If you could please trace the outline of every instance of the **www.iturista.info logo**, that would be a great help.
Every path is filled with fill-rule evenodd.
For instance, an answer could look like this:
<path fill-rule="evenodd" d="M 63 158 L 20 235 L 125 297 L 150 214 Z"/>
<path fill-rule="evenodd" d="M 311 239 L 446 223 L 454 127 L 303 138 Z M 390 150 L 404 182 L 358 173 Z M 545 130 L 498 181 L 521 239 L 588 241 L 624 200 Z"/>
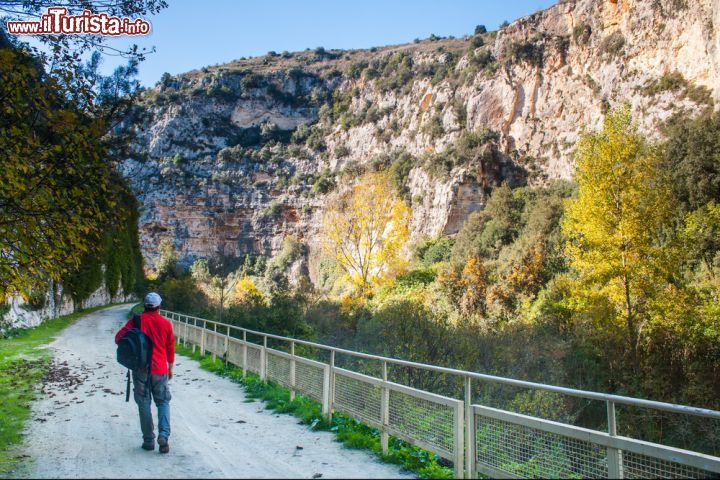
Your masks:
<path fill-rule="evenodd" d="M 7 21 L 7 32 L 14 35 L 76 34 L 85 34 L 115 36 L 130 35 L 146 35 L 150 33 L 151 27 L 149 22 L 141 18 L 133 19 L 125 17 L 110 16 L 106 13 L 94 14 L 88 9 L 77 15 L 69 15 L 66 7 L 49 7 L 46 13 L 42 15 L 39 21 Z"/>

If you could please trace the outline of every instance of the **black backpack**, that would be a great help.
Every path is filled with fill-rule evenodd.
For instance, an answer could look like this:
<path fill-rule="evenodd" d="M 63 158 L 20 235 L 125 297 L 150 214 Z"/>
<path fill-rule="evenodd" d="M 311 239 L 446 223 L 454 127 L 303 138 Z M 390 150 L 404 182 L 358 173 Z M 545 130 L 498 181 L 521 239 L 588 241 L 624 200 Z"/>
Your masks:
<path fill-rule="evenodd" d="M 117 345 L 117 361 L 130 370 L 136 371 L 144 369 L 148 370 L 150 368 L 151 360 L 152 342 L 149 337 L 142 332 L 140 328 L 141 319 L 139 315 L 133 315 L 133 328 L 126 333 L 120 340 Z"/>

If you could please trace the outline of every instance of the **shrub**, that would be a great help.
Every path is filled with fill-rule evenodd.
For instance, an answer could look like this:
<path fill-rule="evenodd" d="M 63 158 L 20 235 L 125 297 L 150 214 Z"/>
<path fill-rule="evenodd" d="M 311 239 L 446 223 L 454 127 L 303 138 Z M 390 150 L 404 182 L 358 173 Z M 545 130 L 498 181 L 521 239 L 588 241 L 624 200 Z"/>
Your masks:
<path fill-rule="evenodd" d="M 487 29 L 486 29 L 485 25 L 477 25 L 474 30 L 474 33 L 477 37 L 477 35 L 481 35 L 487 33 Z"/>
<path fill-rule="evenodd" d="M 241 80 L 240 79 L 240 84 L 243 90 L 248 90 L 262 87 L 263 78 L 259 75 L 248 70 L 243 72 L 243 76 Z"/>
<path fill-rule="evenodd" d="M 326 148 L 326 144 L 325 144 L 322 131 L 316 126 L 311 127 L 311 132 L 306 141 L 306 146 L 312 150 L 320 151 L 324 151 Z"/>
<path fill-rule="evenodd" d="M 665 91 L 677 91 L 683 88 L 687 85 L 687 82 L 683 75 L 677 71 L 664 74 L 660 79 L 645 88 L 644 91 L 647 95 L 655 95 Z"/>
<path fill-rule="evenodd" d="M 339 145 L 341 146 L 336 147 L 334 151 L 334 156 L 337 158 L 342 158 L 347 156 L 350 154 L 350 150 L 344 145 Z"/>
<path fill-rule="evenodd" d="M 393 152 L 388 173 L 398 191 L 406 200 L 409 194 L 409 190 L 407 186 L 408 175 L 416 163 L 416 159 L 411 154 L 404 150 Z"/>
<path fill-rule="evenodd" d="M 622 50 L 625 45 L 626 41 L 624 37 L 620 31 L 616 31 L 604 39 L 602 43 L 600 48 L 600 52 L 602 55 L 607 54 L 613 57 L 620 55 Z"/>
<path fill-rule="evenodd" d="M 208 87 L 206 92 L 207 96 L 216 98 L 227 101 L 232 101 L 237 100 L 240 96 L 228 87 L 219 85 L 217 83 L 213 83 Z"/>
<path fill-rule="evenodd" d="M 264 213 L 266 216 L 274 218 L 279 217 L 283 210 L 283 206 L 280 202 L 276 200 L 272 200 L 268 205 L 264 211 Z"/>
<path fill-rule="evenodd" d="M 331 174 L 329 170 L 324 170 L 318 178 L 314 181 L 313 186 L 313 192 L 323 194 L 327 193 L 335 187 L 335 183 L 333 175 Z"/>
<path fill-rule="evenodd" d="M 714 106 L 711 90 L 706 87 L 693 85 L 678 71 L 674 71 L 663 75 L 660 79 L 653 82 L 648 85 L 643 89 L 643 93 L 647 95 L 655 95 L 665 91 L 676 92 L 682 91 L 682 96 L 688 98 L 696 104 Z"/>
<path fill-rule="evenodd" d="M 585 23 L 583 23 L 575 26 L 573 30 L 573 39 L 577 45 L 583 45 L 587 44 L 590 38 L 592 31 L 591 26 Z"/>
<path fill-rule="evenodd" d="M 436 263 L 443 262 L 449 260 L 451 256 L 454 240 L 448 237 L 441 236 L 437 238 L 423 241 L 418 244 L 413 251 L 414 255 L 420 262 L 423 266 L 430 266 Z"/>
<path fill-rule="evenodd" d="M 510 41 L 505 48 L 505 57 L 512 62 L 524 62 L 537 67 L 541 67 L 543 63 L 543 54 L 544 54 L 542 45 L 537 44 L 533 41 L 519 42 Z"/>
<path fill-rule="evenodd" d="M 306 124 L 301 124 L 294 130 L 291 136 L 291 142 L 297 144 L 303 144 L 311 134 L 311 128 Z"/>
<path fill-rule="evenodd" d="M 182 312 L 187 314 L 202 315 L 207 313 L 209 309 L 209 303 L 207 298 L 198 286 L 193 278 L 189 276 L 183 276 L 179 278 L 170 278 L 154 287 L 162 297 L 163 301 L 163 307 L 169 310 Z"/>
<path fill-rule="evenodd" d="M 479 53 L 471 52 L 468 55 L 468 61 L 470 65 L 475 67 L 488 73 L 493 73 L 497 68 L 497 62 L 495 58 L 490 50 L 483 50 Z"/>
<path fill-rule="evenodd" d="M 430 284 L 435 281 L 437 274 L 434 270 L 427 268 L 415 269 L 401 275 L 396 278 L 396 285 L 400 288 L 413 288 Z"/>
<path fill-rule="evenodd" d="M 441 177 L 450 173 L 453 168 L 463 165 L 468 165 L 472 162 L 495 162 L 499 161 L 496 143 L 499 138 L 499 133 L 489 130 L 477 132 L 463 132 L 457 139 L 454 145 L 449 146 L 446 150 L 432 155 L 425 156 L 424 161 L 425 170 L 432 175 Z"/>
<path fill-rule="evenodd" d="M 440 137 L 445 133 L 442 117 L 441 113 L 436 113 L 423 127 L 423 131 L 429 135 L 433 139 Z"/>
<path fill-rule="evenodd" d="M 476 49 L 482 47 L 485 43 L 482 36 L 476 36 L 472 38 L 470 43 L 472 48 Z"/>

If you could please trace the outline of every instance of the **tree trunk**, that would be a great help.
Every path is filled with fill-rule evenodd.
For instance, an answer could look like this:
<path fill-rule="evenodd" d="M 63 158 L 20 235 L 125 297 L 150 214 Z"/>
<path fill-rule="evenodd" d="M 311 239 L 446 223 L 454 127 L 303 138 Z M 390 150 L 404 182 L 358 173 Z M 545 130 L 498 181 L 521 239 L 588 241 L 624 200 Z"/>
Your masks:
<path fill-rule="evenodd" d="M 219 322 L 223 322 L 224 308 L 224 286 L 221 286 L 220 300 L 219 311 Z"/>
<path fill-rule="evenodd" d="M 630 357 L 631 365 L 635 374 L 639 373 L 640 367 L 638 353 L 638 334 L 635 319 L 635 313 L 632 306 L 630 286 L 630 281 L 627 273 L 623 273 L 623 281 L 625 294 L 626 318 L 626 323 L 630 352 Z"/>

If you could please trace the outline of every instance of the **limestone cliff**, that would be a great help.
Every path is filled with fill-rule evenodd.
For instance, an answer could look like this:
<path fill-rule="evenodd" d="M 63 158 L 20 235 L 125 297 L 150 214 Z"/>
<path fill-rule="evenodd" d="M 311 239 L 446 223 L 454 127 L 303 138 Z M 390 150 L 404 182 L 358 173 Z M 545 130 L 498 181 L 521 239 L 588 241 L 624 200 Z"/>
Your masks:
<path fill-rule="evenodd" d="M 126 124 L 137 132 L 136 154 L 121 165 L 141 202 L 140 234 L 146 260 L 152 266 L 160 239 L 172 239 L 185 263 L 223 251 L 230 255 L 274 254 L 287 234 L 297 236 L 310 245 L 310 259 L 316 258 L 317 231 L 326 197 L 367 169 L 392 168 L 411 207 L 413 236 L 455 234 L 472 211 L 482 208 L 489 191 L 504 180 L 512 184 L 541 183 L 554 178 L 572 178 L 572 152 L 582 127 L 597 128 L 609 108 L 628 102 L 643 132 L 658 138 L 660 124 L 675 112 L 697 113 L 720 103 L 720 0 L 580 0 L 563 2 L 510 24 L 497 32 L 483 32 L 463 38 L 432 38 L 410 44 L 366 50 L 338 51 L 320 49 L 268 55 L 164 78 L 144 94 L 141 111 Z"/>

